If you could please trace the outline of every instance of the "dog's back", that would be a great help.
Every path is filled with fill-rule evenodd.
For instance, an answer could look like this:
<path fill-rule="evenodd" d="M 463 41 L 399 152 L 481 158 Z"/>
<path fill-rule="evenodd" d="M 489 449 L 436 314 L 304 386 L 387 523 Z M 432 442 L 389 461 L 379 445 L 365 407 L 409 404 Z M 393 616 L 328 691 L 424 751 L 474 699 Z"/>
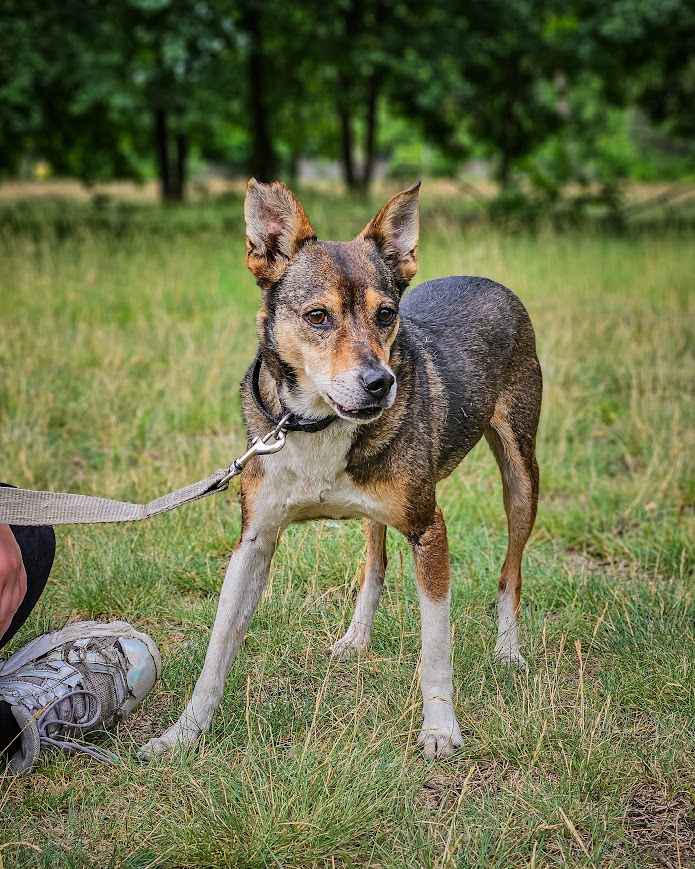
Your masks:
<path fill-rule="evenodd" d="M 408 347 L 410 353 L 426 354 L 432 361 L 444 388 L 447 412 L 440 440 L 440 477 L 446 476 L 484 434 L 499 399 L 512 388 L 514 379 L 527 373 L 540 394 L 540 368 L 537 361 L 533 328 L 524 306 L 512 291 L 500 284 L 482 277 L 451 276 L 422 283 L 405 295 L 400 306 L 402 334 L 400 338 Z M 535 433 L 537 414 L 536 419 L 520 420 L 520 429 Z"/>

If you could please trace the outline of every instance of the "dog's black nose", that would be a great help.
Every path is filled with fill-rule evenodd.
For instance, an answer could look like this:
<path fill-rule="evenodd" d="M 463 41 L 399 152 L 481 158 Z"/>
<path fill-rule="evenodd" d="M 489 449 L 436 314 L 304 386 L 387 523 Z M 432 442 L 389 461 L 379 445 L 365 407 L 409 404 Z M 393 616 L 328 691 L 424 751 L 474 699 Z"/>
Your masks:
<path fill-rule="evenodd" d="M 375 368 L 368 370 L 362 374 L 361 379 L 363 386 L 370 395 L 379 400 L 385 398 L 394 382 L 394 376 L 384 369 L 380 368 Z"/>

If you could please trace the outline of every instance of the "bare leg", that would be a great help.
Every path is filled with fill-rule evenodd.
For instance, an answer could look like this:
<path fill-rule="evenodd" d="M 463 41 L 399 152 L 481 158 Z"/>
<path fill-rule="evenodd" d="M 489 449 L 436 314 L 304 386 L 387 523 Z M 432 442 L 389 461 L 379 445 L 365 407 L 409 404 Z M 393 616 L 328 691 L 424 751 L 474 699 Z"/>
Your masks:
<path fill-rule="evenodd" d="M 222 590 L 202 673 L 197 681 L 192 697 L 180 719 L 160 737 L 150 740 L 140 751 L 141 756 L 148 757 L 161 753 L 175 745 L 187 745 L 193 743 L 209 726 L 222 698 L 225 681 L 267 581 L 270 564 L 277 540 L 278 528 L 268 528 L 261 531 L 246 530 L 229 563 Z"/>
<path fill-rule="evenodd" d="M 462 735 L 453 707 L 453 684 L 450 636 L 450 573 L 446 529 L 441 511 L 437 508 L 431 525 L 416 537 L 411 539 L 415 562 L 417 586 L 420 600 L 422 644 L 421 687 L 423 702 L 423 724 L 418 739 L 426 758 L 445 757 L 462 745 Z"/>
<path fill-rule="evenodd" d="M 499 465 L 502 477 L 504 502 L 508 523 L 508 547 L 499 582 L 498 603 L 498 633 L 495 651 L 496 658 L 502 662 L 525 669 L 527 664 L 520 652 L 517 619 L 520 603 L 522 578 L 521 566 L 524 549 L 534 524 L 538 497 L 538 469 L 535 457 L 534 446 L 536 415 L 530 432 L 515 431 L 508 402 L 500 399 L 486 436 Z"/>
<path fill-rule="evenodd" d="M 365 649 L 369 643 L 374 616 L 382 593 L 387 560 L 386 553 L 386 526 L 377 522 L 367 521 L 365 527 L 367 542 L 366 560 L 362 570 L 361 583 L 351 624 L 344 636 L 335 642 L 331 649 L 332 655 L 344 659 L 355 652 Z"/>

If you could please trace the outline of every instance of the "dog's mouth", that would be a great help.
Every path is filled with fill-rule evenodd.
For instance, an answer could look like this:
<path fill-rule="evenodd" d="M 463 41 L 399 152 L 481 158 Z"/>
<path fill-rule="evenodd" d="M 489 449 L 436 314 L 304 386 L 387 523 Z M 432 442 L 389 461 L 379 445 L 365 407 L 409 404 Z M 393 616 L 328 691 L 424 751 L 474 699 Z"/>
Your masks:
<path fill-rule="evenodd" d="M 376 420 L 383 412 L 384 407 L 379 405 L 373 405 L 357 408 L 348 408 L 331 399 L 331 404 L 341 418 L 356 421 L 367 422 Z"/>

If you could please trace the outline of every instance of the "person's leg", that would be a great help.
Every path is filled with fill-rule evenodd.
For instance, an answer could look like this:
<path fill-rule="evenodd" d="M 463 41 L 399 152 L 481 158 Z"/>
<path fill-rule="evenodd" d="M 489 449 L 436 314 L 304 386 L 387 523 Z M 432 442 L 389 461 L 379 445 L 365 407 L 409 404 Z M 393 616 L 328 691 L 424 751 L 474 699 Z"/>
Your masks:
<path fill-rule="evenodd" d="M 57 631 L 36 637 L 0 664 L 0 756 L 5 774 L 15 775 L 30 772 L 44 750 L 57 749 L 82 752 L 102 761 L 113 761 L 115 756 L 77 738 L 110 726 L 130 714 L 151 690 L 161 671 L 160 654 L 153 640 L 125 622 L 115 621 L 110 623 L 74 622 Z M 27 577 L 27 591 L 6 632 L 0 639 L 0 647 L 6 645 L 27 619 L 40 597 L 49 576 L 55 552 L 55 535 L 51 527 L 10 527 L 19 547 Z"/>
<path fill-rule="evenodd" d="M 53 528 L 49 526 L 10 526 L 20 549 L 27 577 L 27 592 L 5 634 L 0 637 L 0 648 L 7 644 L 26 621 L 39 599 L 44 589 L 53 564 L 56 544 Z"/>
<path fill-rule="evenodd" d="M 27 576 L 27 592 L 7 631 L 0 639 L 0 648 L 8 643 L 27 619 L 43 592 L 52 566 L 55 552 L 55 536 L 52 527 L 13 526 L 11 529 L 20 548 Z M 19 736 L 19 727 L 9 705 L 0 699 L 0 755 Z"/>

